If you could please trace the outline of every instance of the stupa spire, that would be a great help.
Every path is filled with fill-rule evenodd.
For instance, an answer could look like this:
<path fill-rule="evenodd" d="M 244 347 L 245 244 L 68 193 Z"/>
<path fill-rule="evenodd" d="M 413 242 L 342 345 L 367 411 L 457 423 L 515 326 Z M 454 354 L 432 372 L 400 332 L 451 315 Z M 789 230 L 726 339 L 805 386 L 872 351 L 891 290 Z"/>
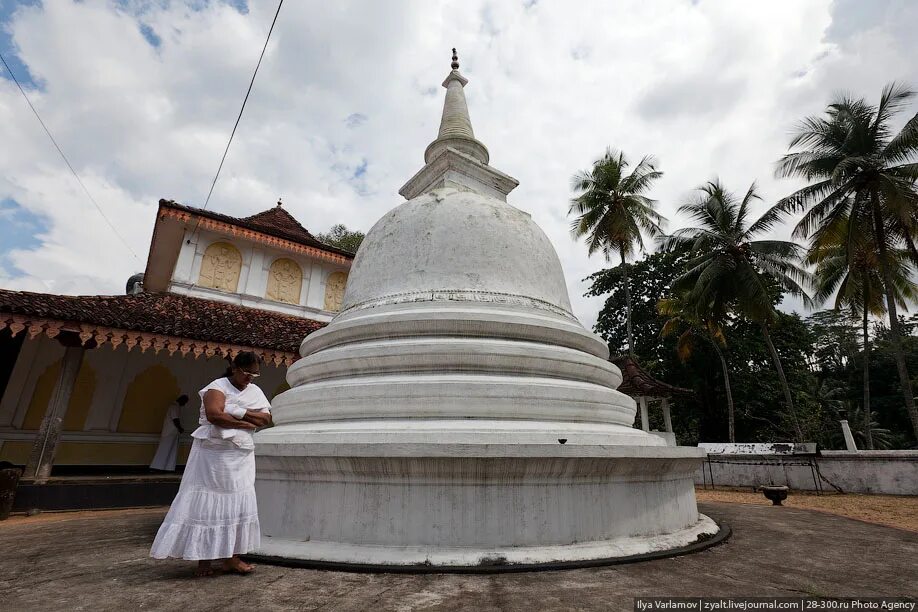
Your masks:
<path fill-rule="evenodd" d="M 446 147 L 451 147 L 469 155 L 481 162 L 487 164 L 489 160 L 489 154 L 487 148 L 475 138 L 471 122 L 467 103 L 464 92 L 464 88 L 468 81 L 459 71 L 459 64 L 457 51 L 453 47 L 452 52 L 451 70 L 442 84 L 447 90 L 437 139 L 430 144 L 425 152 L 425 162 L 429 163 L 439 155 Z"/>
<path fill-rule="evenodd" d="M 414 175 L 398 192 L 408 200 L 426 192 L 443 187 L 450 187 L 477 192 L 506 201 L 507 194 L 518 185 L 518 181 L 488 165 L 489 153 L 485 145 L 475 138 L 470 119 L 464 88 L 468 81 L 459 71 L 458 55 L 454 47 L 452 53 L 451 70 L 442 84 L 446 93 L 438 136 L 424 151 L 425 166 Z"/>

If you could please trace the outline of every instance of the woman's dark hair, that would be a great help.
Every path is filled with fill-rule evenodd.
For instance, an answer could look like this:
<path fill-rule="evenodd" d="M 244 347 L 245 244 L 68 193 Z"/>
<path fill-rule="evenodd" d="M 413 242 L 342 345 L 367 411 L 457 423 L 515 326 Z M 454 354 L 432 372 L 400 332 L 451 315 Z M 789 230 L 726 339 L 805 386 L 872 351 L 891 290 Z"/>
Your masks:
<path fill-rule="evenodd" d="M 186 404 L 189 400 L 189 398 L 187 394 L 182 394 L 176 399 L 176 403 L 182 405 Z"/>
<path fill-rule="evenodd" d="M 259 359 L 255 353 L 250 351 L 240 351 L 235 357 L 227 368 L 225 374 L 226 378 L 231 376 L 233 367 L 242 368 L 250 367 L 259 363 Z"/>

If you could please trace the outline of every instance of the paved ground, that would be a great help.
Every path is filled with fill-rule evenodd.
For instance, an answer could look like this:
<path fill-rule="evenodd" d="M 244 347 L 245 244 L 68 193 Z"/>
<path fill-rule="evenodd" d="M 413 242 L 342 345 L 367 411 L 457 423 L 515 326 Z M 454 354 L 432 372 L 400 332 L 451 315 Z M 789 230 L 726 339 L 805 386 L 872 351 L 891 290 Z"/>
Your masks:
<path fill-rule="evenodd" d="M 532 612 L 540 610 L 631 610 L 635 596 L 780 596 L 915 596 L 918 592 L 918 534 L 807 510 L 704 502 L 702 512 L 730 524 L 735 534 L 726 544 L 692 555 L 629 565 L 566 571 L 496 575 L 369 575 L 259 566 L 254 576 L 223 576 L 207 579 L 191 578 L 191 562 L 153 561 L 146 556 L 164 510 L 153 510 L 46 515 L 0 523 L 0 609 L 11 610 L 239 610 L 326 610 L 330 611 L 501 610 Z"/>

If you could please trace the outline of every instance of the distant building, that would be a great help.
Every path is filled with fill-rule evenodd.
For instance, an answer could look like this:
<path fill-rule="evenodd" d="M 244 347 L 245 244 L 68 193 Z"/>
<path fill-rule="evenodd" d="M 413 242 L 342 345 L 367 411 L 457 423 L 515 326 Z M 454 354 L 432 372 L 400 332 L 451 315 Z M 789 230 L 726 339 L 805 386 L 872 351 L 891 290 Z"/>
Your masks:
<path fill-rule="evenodd" d="M 192 398 L 182 418 L 188 431 L 195 427 L 199 405 L 197 390 L 224 371 L 228 359 L 241 350 L 253 350 L 263 358 L 262 375 L 257 382 L 270 398 L 285 388 L 285 368 L 297 358 L 301 339 L 327 323 L 340 308 L 353 254 L 319 242 L 281 204 L 249 217 L 237 218 L 160 200 L 145 273 L 129 278 L 124 296 L 69 296 L 0 290 L 0 459 L 26 466 L 25 478 L 46 479 L 53 465 L 146 466 L 154 454 L 167 407 L 182 392 Z M 180 452 L 180 464 L 187 454 L 187 443 Z"/>

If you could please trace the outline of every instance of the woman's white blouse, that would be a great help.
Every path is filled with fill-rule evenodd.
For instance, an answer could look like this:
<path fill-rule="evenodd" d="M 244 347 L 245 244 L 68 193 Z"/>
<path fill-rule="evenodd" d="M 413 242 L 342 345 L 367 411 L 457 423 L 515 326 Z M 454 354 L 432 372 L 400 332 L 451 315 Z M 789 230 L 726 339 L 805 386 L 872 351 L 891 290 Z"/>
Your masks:
<path fill-rule="evenodd" d="M 199 391 L 201 401 L 199 419 L 199 427 L 191 434 L 193 438 L 204 439 L 218 439 L 229 440 L 239 448 L 254 449 L 253 431 L 243 429 L 227 428 L 212 424 L 207 420 L 204 404 L 204 396 L 207 391 L 212 390 L 220 391 L 226 397 L 224 412 L 238 419 L 242 419 L 245 415 L 247 410 L 270 412 L 270 403 L 260 388 L 251 382 L 241 391 L 234 386 L 225 376 L 215 380 Z"/>

